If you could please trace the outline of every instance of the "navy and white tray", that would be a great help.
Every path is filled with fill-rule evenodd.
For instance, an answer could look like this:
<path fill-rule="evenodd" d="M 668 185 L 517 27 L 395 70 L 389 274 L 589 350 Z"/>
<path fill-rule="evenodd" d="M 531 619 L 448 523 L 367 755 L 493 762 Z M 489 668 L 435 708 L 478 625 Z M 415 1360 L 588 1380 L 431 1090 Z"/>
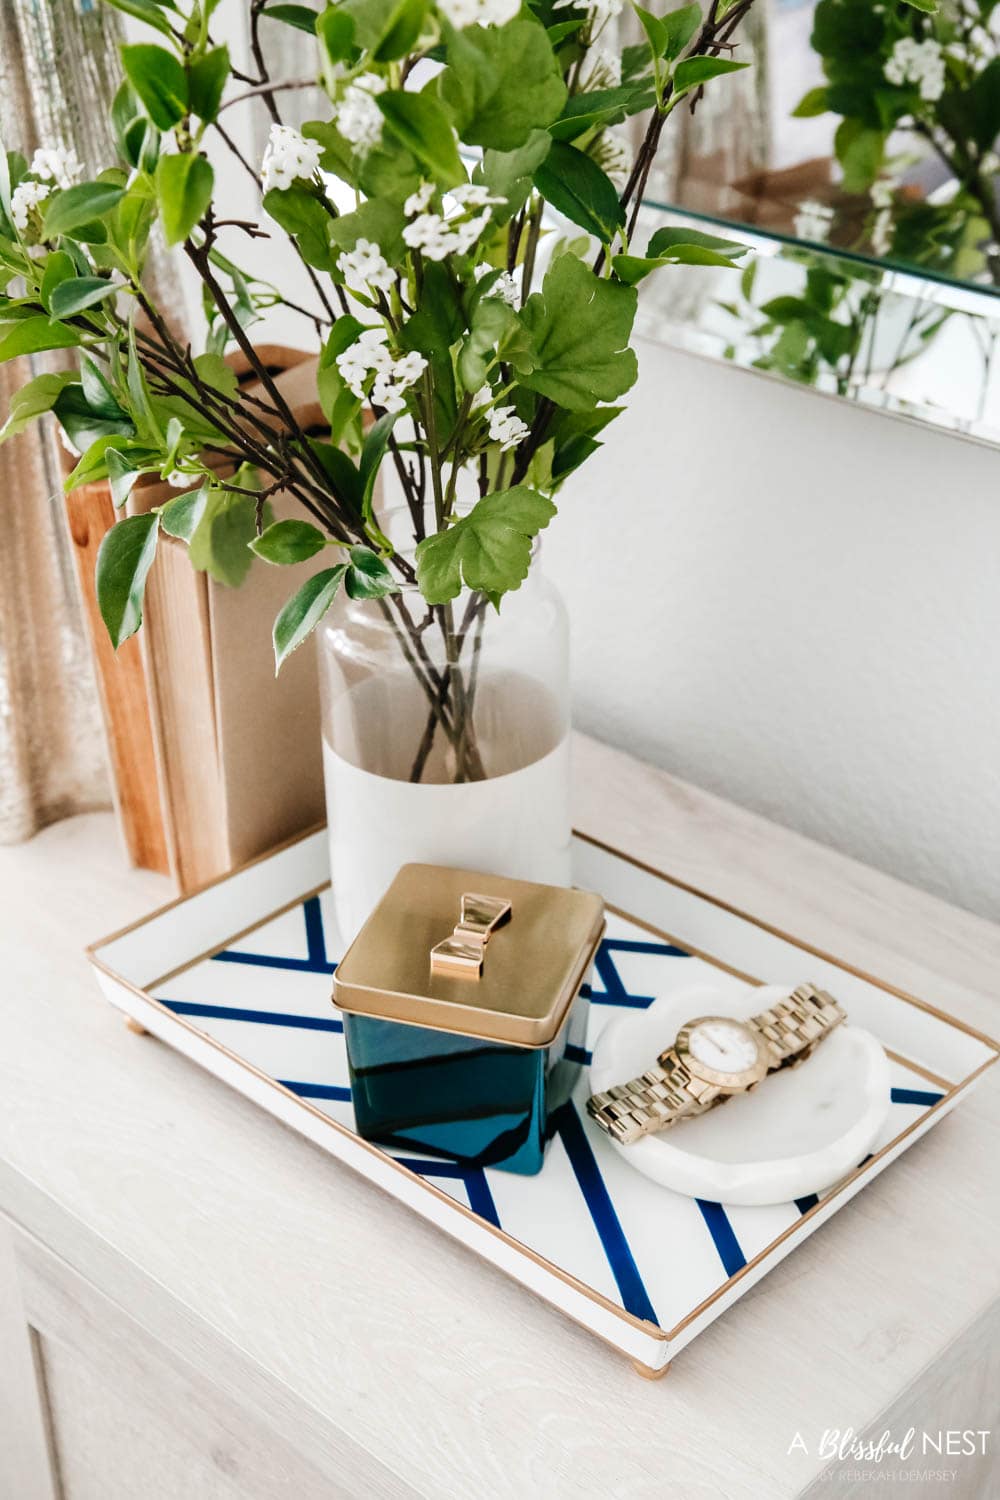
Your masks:
<path fill-rule="evenodd" d="M 738 1208 L 682 1197 L 649 1182 L 629 1167 L 585 1115 L 586 1074 L 573 1101 L 561 1110 L 542 1174 L 531 1178 L 378 1148 L 355 1135 L 342 1025 L 330 1002 L 335 943 L 325 832 L 320 830 L 95 945 L 89 954 L 107 998 L 145 1028 L 425 1216 L 630 1357 L 644 1374 L 661 1374 L 674 1355 L 948 1111 L 1000 1053 L 997 1044 L 922 1001 L 905 996 L 621 854 L 579 837 L 575 842 L 576 883 L 603 893 L 611 911 L 594 972 L 589 1045 L 621 1007 L 646 1007 L 674 985 L 708 977 L 721 984 L 812 980 L 835 992 L 853 1019 L 880 1037 L 891 1060 L 892 1105 L 882 1137 L 869 1157 L 824 1196 L 762 1208 Z"/>

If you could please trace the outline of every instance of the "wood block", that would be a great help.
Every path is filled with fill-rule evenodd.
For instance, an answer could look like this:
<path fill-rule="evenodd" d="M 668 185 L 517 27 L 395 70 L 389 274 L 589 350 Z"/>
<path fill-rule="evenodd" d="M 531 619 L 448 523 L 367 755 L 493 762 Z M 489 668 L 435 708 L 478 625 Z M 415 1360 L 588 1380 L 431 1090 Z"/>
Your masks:
<path fill-rule="evenodd" d="M 113 789 L 121 830 L 130 859 L 138 866 L 169 874 L 171 865 L 168 836 L 162 810 L 152 725 L 150 720 L 145 669 L 138 640 L 131 638 L 115 653 L 98 608 L 94 578 L 96 559 L 101 540 L 116 518 L 107 485 L 95 484 L 81 487 L 66 496 L 67 518 L 106 731 Z"/>

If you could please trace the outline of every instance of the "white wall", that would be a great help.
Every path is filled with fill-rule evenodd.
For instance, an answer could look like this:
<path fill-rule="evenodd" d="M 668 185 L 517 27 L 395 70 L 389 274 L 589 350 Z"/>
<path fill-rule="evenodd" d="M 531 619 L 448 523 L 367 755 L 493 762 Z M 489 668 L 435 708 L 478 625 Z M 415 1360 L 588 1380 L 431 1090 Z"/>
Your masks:
<path fill-rule="evenodd" d="M 811 836 L 985 915 L 1000 915 L 1000 453 L 646 342 L 640 348 L 640 381 L 604 449 L 569 484 L 546 542 L 545 565 L 567 595 L 574 627 L 576 721 L 580 727 Z"/>

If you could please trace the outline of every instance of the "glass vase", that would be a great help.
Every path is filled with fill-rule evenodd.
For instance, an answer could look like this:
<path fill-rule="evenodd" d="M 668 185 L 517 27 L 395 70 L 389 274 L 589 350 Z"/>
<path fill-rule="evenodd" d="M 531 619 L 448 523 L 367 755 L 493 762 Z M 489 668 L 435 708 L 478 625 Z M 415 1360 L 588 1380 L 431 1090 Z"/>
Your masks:
<path fill-rule="evenodd" d="M 499 612 L 480 594 L 464 593 L 447 606 L 429 607 L 414 586 L 385 599 L 351 599 L 342 590 L 318 631 L 323 714 L 324 766 L 334 900 L 341 940 L 346 946 L 355 936 L 403 863 L 428 862 L 559 885 L 570 884 L 568 622 L 561 596 L 540 570 L 536 556 L 524 585 L 503 597 Z"/>

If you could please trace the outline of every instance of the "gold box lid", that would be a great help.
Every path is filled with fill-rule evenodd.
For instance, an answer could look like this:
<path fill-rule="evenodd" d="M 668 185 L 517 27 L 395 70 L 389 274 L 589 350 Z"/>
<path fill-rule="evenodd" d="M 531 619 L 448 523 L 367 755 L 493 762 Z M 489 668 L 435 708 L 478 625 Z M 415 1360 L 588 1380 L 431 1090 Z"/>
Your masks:
<path fill-rule="evenodd" d="M 343 1011 L 530 1048 L 547 1046 L 556 1037 L 604 931 L 604 903 L 597 894 L 425 864 L 404 865 L 338 966 L 334 978 L 333 1003 Z"/>

